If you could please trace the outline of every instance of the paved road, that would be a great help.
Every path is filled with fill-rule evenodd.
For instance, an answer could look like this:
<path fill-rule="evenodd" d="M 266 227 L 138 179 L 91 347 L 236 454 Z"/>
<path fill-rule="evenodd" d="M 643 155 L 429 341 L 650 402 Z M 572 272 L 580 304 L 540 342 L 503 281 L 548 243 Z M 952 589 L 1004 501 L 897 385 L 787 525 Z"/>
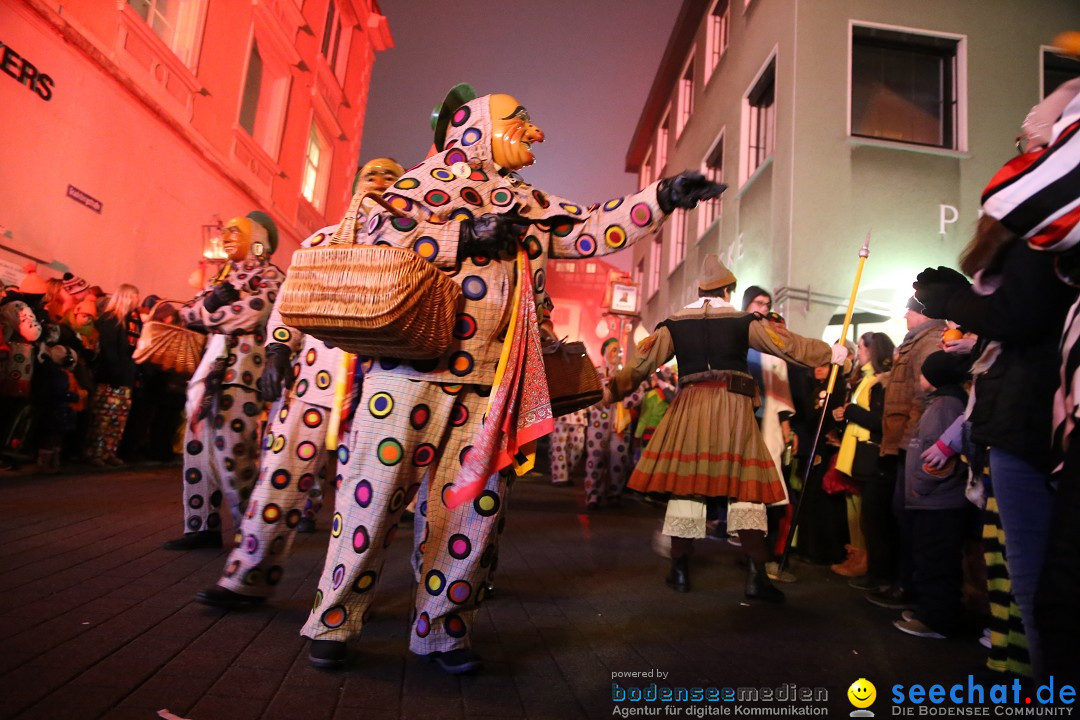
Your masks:
<path fill-rule="evenodd" d="M 246 613 L 215 610 L 193 602 L 194 591 L 213 584 L 224 562 L 225 551 L 166 552 L 158 548 L 182 529 L 178 467 L 41 477 L 0 477 L 0 718 L 156 718 L 160 709 L 194 720 L 262 718 L 502 718 L 606 718 L 627 707 L 686 717 L 719 714 L 736 706 L 721 702 L 678 703 L 666 709 L 655 703 L 612 702 L 613 682 L 632 695 L 656 679 L 613 674 L 663 672 L 672 687 L 823 688 L 829 700 L 801 705 L 844 717 L 852 710 L 845 691 L 856 678 L 868 677 L 878 687 L 877 717 L 887 716 L 889 688 L 895 683 L 964 681 L 985 659 L 974 622 L 970 636 L 944 642 L 903 636 L 890 626 L 895 613 L 870 606 L 825 568 L 795 565 L 801 581 L 784 587 L 789 599 L 783 607 L 745 603 L 741 591 L 743 576 L 736 551 L 723 543 L 701 543 L 692 574 L 694 593 L 673 594 L 661 583 L 668 562 L 653 554 L 649 542 L 660 511 L 634 502 L 620 510 L 583 515 L 579 488 L 553 488 L 537 475 L 515 485 L 497 580 L 498 596 L 479 613 L 473 644 L 489 662 L 482 675 L 452 678 L 406 651 L 411 584 L 405 541 L 392 547 L 375 612 L 348 670 L 336 673 L 310 669 L 299 630 L 313 595 L 327 536 L 325 530 L 299 538 L 275 603 Z"/>

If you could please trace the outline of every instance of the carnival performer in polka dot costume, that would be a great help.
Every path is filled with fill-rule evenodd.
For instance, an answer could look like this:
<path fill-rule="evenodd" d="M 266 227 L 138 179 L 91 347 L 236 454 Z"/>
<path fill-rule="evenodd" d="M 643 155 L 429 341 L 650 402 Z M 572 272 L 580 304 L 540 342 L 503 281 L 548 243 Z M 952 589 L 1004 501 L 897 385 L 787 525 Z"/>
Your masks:
<path fill-rule="evenodd" d="M 283 577 L 283 561 L 288 557 L 297 532 L 314 531 L 314 520 L 322 504 L 321 479 L 328 465 L 327 430 L 335 402 L 335 390 L 347 357 L 344 351 L 286 325 L 280 317 L 280 297 L 271 311 L 266 342 L 266 368 L 257 385 L 263 399 L 274 402 L 263 440 L 263 452 L 258 479 L 240 528 L 241 542 L 230 554 L 217 585 L 197 593 L 197 599 L 204 604 L 234 608 L 260 604 L 270 597 Z M 405 170 L 390 158 L 377 158 L 365 164 L 357 174 L 356 192 L 382 194 Z M 330 243 L 337 226 L 326 226 L 303 241 L 302 248 L 318 248 Z M 351 398 L 344 397 L 346 408 Z"/>
<path fill-rule="evenodd" d="M 648 384 L 643 382 L 634 392 L 620 402 L 611 404 L 601 402 L 587 409 L 586 445 L 587 451 L 585 486 L 586 509 L 593 512 L 604 505 L 616 507 L 620 504 L 621 495 L 632 466 L 631 458 L 630 409 L 640 407 Z M 621 367 L 622 351 L 616 338 L 608 338 L 602 345 L 603 362 L 598 370 L 603 386 L 609 385 Z"/>
<path fill-rule="evenodd" d="M 523 283 L 538 295 L 545 290 L 547 257 L 578 258 L 611 253 L 655 232 L 669 210 L 718 194 L 721 189 L 695 173 L 654 184 L 633 195 L 586 207 L 536 190 L 511 173 L 533 163 L 532 146 L 545 138 L 515 97 L 493 95 L 444 105 L 436 129 L 435 154 L 397 180 L 384 197 L 399 213 L 377 212 L 368 217 L 366 229 L 370 242 L 411 249 L 453 277 L 464 294 L 449 351 L 431 360 L 402 361 L 391 357 L 373 358 L 365 369 L 363 397 L 339 460 L 343 475 L 325 565 L 311 613 L 301 634 L 312 639 L 309 658 L 318 667 L 339 667 L 347 658 L 346 641 L 359 635 L 382 569 L 384 552 L 397 531 L 401 514 L 427 472 L 429 487 L 421 566 L 410 639 L 412 653 L 431 656 L 447 673 L 475 671 L 483 662 L 470 647 L 470 629 L 495 552 L 495 534 L 505 508 L 506 473 L 484 474 L 461 484 L 478 491 L 473 500 L 449 509 L 459 473 L 476 466 L 472 446 L 492 433 L 480 428 L 492 388 L 510 317 L 522 317 L 513 334 L 526 333 L 530 348 L 539 343 L 534 303 L 512 303 L 519 247 L 528 253 Z M 551 428 L 550 402 L 526 419 L 516 415 L 511 422 Z"/>
<path fill-rule="evenodd" d="M 555 419 L 550 448 L 551 481 L 554 486 L 568 486 L 573 484 L 570 476 L 585 450 L 586 438 L 586 428 L 588 424 L 588 411 L 583 409 Z"/>
<path fill-rule="evenodd" d="M 232 219 L 225 225 L 224 246 L 228 259 L 222 273 L 179 311 L 182 324 L 209 332 L 203 358 L 188 384 L 183 481 L 185 536 L 165 543 L 164 549 L 177 550 L 222 546 L 220 509 L 223 501 L 238 528 L 258 470 L 260 416 L 264 407 L 255 386 L 263 371 L 266 325 L 284 274 L 269 262 L 277 243 L 277 228 L 267 214 L 255 210 L 247 216 Z"/>

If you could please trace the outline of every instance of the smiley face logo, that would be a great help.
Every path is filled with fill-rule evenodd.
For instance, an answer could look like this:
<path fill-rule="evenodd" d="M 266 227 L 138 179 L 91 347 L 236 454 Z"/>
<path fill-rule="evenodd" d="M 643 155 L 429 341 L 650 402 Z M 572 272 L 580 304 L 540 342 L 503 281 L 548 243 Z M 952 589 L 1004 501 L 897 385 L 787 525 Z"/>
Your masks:
<path fill-rule="evenodd" d="M 864 709 L 872 705 L 876 698 L 876 688 L 871 682 L 864 678 L 861 678 L 856 681 L 848 688 L 847 695 L 849 700 L 853 706 L 860 709 Z"/>

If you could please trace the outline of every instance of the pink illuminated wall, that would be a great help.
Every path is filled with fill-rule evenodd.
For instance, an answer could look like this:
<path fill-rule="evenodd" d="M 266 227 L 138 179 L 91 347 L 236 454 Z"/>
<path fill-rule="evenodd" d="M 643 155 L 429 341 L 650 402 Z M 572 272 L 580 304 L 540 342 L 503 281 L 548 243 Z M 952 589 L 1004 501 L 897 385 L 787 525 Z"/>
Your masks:
<path fill-rule="evenodd" d="M 169 43 L 128 3 L 111 0 L 0 0 L 0 103 L 4 118 L 0 147 L 0 247 L 0 270 L 25 263 L 19 252 L 52 263 L 41 274 L 54 276 L 66 268 L 109 291 L 122 282 L 134 282 L 144 292 L 183 299 L 193 293 L 187 282 L 203 254 L 203 226 L 260 208 L 274 217 L 282 234 L 275 262 L 284 267 L 297 243 L 313 230 L 339 220 L 346 207 L 358 159 L 369 85 L 376 52 L 393 45 L 387 23 L 374 0 L 258 0 L 254 2 L 198 0 L 160 5 L 184 8 L 185 16 L 168 18 L 184 30 Z M 322 144 L 318 166 L 310 162 L 309 145 L 313 126 Z M 303 196 L 306 166 L 309 174 L 311 202 Z"/>
<path fill-rule="evenodd" d="M 596 259 L 572 261 L 551 259 L 547 266 L 548 271 L 546 287 L 555 307 L 551 316 L 557 336 L 572 341 L 583 341 L 594 364 L 599 364 L 601 360 L 600 348 L 605 339 L 616 336 L 619 331 L 618 317 L 605 314 L 604 304 L 611 274 L 622 275 L 621 269 L 610 263 Z M 630 356 L 625 346 L 630 340 L 624 340 L 624 357 Z M 629 335 L 628 323 L 623 323 L 624 334 Z"/>

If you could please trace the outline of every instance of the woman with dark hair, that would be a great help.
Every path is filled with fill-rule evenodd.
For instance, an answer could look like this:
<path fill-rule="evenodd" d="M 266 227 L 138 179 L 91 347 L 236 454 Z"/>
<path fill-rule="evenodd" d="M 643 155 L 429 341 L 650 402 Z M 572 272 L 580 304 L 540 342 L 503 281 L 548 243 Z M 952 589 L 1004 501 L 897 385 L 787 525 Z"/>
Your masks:
<path fill-rule="evenodd" d="M 837 470 L 853 478 L 862 494 L 848 493 L 848 518 L 850 534 L 847 561 L 831 567 L 833 571 L 848 577 L 866 576 L 854 582 L 867 590 L 887 585 L 892 576 L 897 542 L 897 529 L 892 510 L 892 482 L 883 482 L 879 463 L 886 378 L 892 364 L 894 344 L 887 334 L 878 332 L 866 332 L 858 339 L 857 355 L 860 377 L 847 405 L 834 411 L 835 418 L 846 422 L 836 465 Z"/>

